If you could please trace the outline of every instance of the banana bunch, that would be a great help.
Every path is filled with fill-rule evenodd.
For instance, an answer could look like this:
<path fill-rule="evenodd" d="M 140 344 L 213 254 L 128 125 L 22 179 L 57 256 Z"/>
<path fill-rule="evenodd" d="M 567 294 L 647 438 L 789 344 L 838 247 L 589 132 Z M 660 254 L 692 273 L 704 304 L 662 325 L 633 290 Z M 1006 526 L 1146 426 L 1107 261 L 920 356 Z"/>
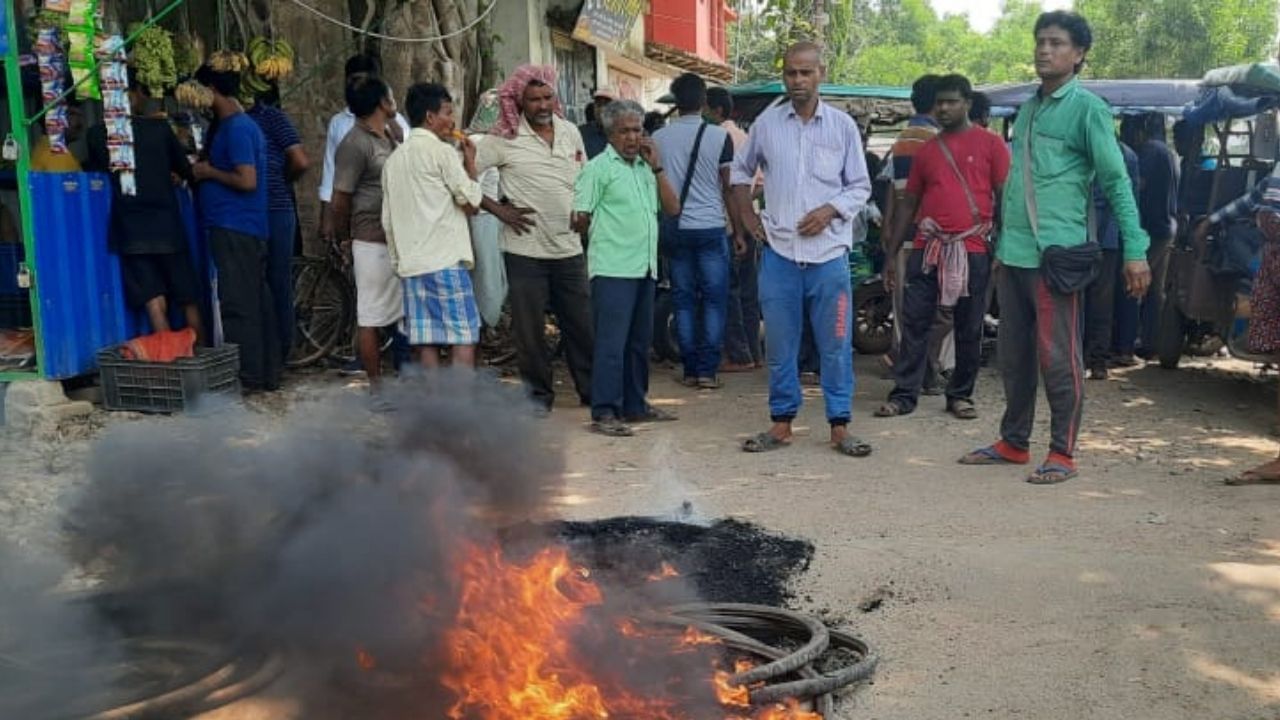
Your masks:
<path fill-rule="evenodd" d="M 282 39 L 269 39 L 262 37 L 256 37 L 248 44 L 247 53 L 257 75 L 268 81 L 280 81 L 292 73 L 294 67 L 295 51 L 289 43 Z"/>
<path fill-rule="evenodd" d="M 183 34 L 173 37 L 173 45 L 176 69 L 179 77 L 192 77 L 204 62 L 204 45 L 202 39 L 196 34 Z"/>
<path fill-rule="evenodd" d="M 232 72 L 244 74 L 251 67 L 248 58 L 242 53 L 226 50 L 217 50 L 210 55 L 209 62 L 210 68 L 217 72 Z"/>
<path fill-rule="evenodd" d="M 256 72 L 246 72 L 241 75 L 241 99 L 246 105 L 251 104 L 254 98 L 271 90 L 271 86 L 269 82 Z"/>
<path fill-rule="evenodd" d="M 177 81 L 177 69 L 175 63 L 172 38 L 169 32 L 158 26 L 152 26 L 140 32 L 135 39 L 130 50 L 131 60 L 138 74 L 139 80 L 149 91 L 152 97 L 163 97 L 166 89 L 174 86 Z M 129 28 L 131 33 L 135 32 L 140 25 L 135 24 Z"/>
<path fill-rule="evenodd" d="M 213 102 L 212 90 L 192 80 L 188 80 L 177 85 L 174 94 L 177 101 L 184 106 L 196 109 L 206 109 L 212 106 Z"/>

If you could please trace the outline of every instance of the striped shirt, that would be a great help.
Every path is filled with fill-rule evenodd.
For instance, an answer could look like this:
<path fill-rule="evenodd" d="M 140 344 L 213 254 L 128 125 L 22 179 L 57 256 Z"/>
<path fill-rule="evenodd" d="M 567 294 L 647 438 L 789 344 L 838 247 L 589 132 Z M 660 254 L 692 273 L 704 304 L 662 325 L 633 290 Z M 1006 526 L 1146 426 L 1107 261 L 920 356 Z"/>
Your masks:
<path fill-rule="evenodd" d="M 905 190 L 915 156 L 926 143 L 937 135 L 939 129 L 932 117 L 925 115 L 917 115 L 908 120 L 907 127 L 900 132 L 890 150 L 892 167 L 891 171 L 895 190 L 901 193 Z"/>
<path fill-rule="evenodd" d="M 268 204 L 268 211 L 292 211 L 294 207 L 293 194 L 285 175 L 286 165 L 286 150 L 302 144 L 298 132 L 287 115 L 278 108 L 257 102 L 247 113 L 258 125 L 266 141 Z"/>
<path fill-rule="evenodd" d="M 809 122 L 801 121 L 790 102 L 765 110 L 750 127 L 747 145 L 736 154 L 730 180 L 734 186 L 750 186 L 758 170 L 764 170 L 765 209 L 761 216 L 770 247 L 781 256 L 798 263 L 822 263 L 844 256 L 852 246 L 854 221 L 870 196 L 871 189 L 858 127 L 851 117 L 830 105 L 821 102 Z M 804 237 L 799 234 L 797 226 L 805 214 L 825 204 L 831 204 L 838 216 L 818 235 Z"/>

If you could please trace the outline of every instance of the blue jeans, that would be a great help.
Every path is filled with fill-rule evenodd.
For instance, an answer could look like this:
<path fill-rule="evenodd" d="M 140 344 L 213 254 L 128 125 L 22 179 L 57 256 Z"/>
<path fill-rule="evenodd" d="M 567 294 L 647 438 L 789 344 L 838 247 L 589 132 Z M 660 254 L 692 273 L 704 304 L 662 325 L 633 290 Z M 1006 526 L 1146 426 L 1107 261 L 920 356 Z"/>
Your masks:
<path fill-rule="evenodd" d="M 283 353 L 286 358 L 292 346 L 295 324 L 291 267 L 297 222 L 297 216 L 294 210 L 271 210 L 268 215 L 269 229 L 267 268 L 267 278 L 275 306 L 279 337 Z"/>
<path fill-rule="evenodd" d="M 594 325 L 594 353 L 591 380 L 591 413 L 593 420 L 644 416 L 648 409 L 646 398 L 649 378 L 648 352 L 652 340 L 655 281 L 651 278 L 614 278 L 597 276 L 590 280 L 591 303 Z"/>
<path fill-rule="evenodd" d="M 799 377 L 798 360 L 805 321 L 807 314 L 819 355 L 820 372 L 827 419 L 831 425 L 847 425 L 851 416 L 851 403 L 855 384 L 852 355 L 851 285 L 847 257 L 842 256 L 821 264 L 798 264 L 765 247 L 759 279 L 760 295 L 765 324 L 767 361 L 769 368 L 769 403 L 771 418 L 774 422 L 792 421 L 802 405 L 802 392 Z"/>
<path fill-rule="evenodd" d="M 719 367 L 728 305 L 729 255 L 727 235 L 723 228 L 701 230 L 679 230 L 670 254 L 672 293 L 677 335 L 684 368 L 684 376 L 692 378 L 715 378 Z"/>

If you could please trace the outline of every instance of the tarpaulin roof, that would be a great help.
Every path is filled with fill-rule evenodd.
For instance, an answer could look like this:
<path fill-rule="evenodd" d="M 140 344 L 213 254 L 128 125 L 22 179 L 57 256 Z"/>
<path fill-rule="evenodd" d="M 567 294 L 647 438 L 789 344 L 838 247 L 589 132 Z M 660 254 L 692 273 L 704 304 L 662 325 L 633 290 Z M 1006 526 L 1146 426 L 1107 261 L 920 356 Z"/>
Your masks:
<path fill-rule="evenodd" d="M 1216 86 L 1231 85 L 1238 89 L 1269 93 L 1280 93 L 1280 66 L 1273 62 L 1267 62 L 1223 67 L 1211 70 L 1204 77 L 1203 84 L 1207 86 Z"/>
<path fill-rule="evenodd" d="M 1195 101 L 1202 89 L 1199 82 L 1195 80 L 1161 79 L 1136 79 L 1132 80 L 1085 80 L 1080 82 L 1084 88 L 1098 95 L 1118 111 L 1159 111 L 1179 113 L 1184 106 Z M 1020 84 L 987 86 L 979 89 L 989 97 L 993 108 L 1006 108 L 1015 109 L 1032 97 L 1039 87 L 1039 83 L 1024 83 Z"/>

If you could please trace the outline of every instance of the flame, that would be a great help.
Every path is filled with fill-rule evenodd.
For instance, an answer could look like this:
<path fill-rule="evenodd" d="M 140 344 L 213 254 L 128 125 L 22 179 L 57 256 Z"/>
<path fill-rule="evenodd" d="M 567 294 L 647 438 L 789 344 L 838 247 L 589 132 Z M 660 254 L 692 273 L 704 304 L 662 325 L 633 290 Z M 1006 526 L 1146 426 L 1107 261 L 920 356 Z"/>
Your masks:
<path fill-rule="evenodd" d="M 356 652 L 356 662 L 360 669 L 366 671 L 374 670 L 377 666 L 377 662 L 373 655 L 361 647 L 357 647 Z"/>
<path fill-rule="evenodd" d="M 669 563 L 665 561 L 661 563 L 659 571 L 648 576 L 647 581 L 652 582 L 656 582 L 681 576 L 680 573 Z"/>
<path fill-rule="evenodd" d="M 442 684 L 456 696 L 446 715 L 454 720 L 586 720 L 592 718 L 644 718 L 648 720 L 689 720 L 694 716 L 682 709 L 681 694 L 629 690 L 618 680 L 608 679 L 574 647 L 575 633 L 593 627 L 591 609 L 603 605 L 603 594 L 585 569 L 574 566 L 563 547 L 547 547 L 524 561 L 510 561 L 499 547 L 467 547 L 457 568 L 461 591 L 457 613 L 444 637 L 446 656 Z M 821 720 L 821 716 L 802 709 L 797 703 L 751 709 L 749 688 L 730 685 L 731 672 L 716 671 L 709 659 L 705 681 L 695 682 L 710 704 L 713 698 L 722 706 L 724 720 Z M 682 632 L 643 629 L 629 617 L 599 627 L 614 634 L 610 646 L 623 646 L 626 639 L 660 644 L 669 655 L 722 644 L 718 638 L 688 627 Z M 752 665 L 737 663 L 738 673 Z M 368 655 L 361 650 L 357 659 Z"/>

